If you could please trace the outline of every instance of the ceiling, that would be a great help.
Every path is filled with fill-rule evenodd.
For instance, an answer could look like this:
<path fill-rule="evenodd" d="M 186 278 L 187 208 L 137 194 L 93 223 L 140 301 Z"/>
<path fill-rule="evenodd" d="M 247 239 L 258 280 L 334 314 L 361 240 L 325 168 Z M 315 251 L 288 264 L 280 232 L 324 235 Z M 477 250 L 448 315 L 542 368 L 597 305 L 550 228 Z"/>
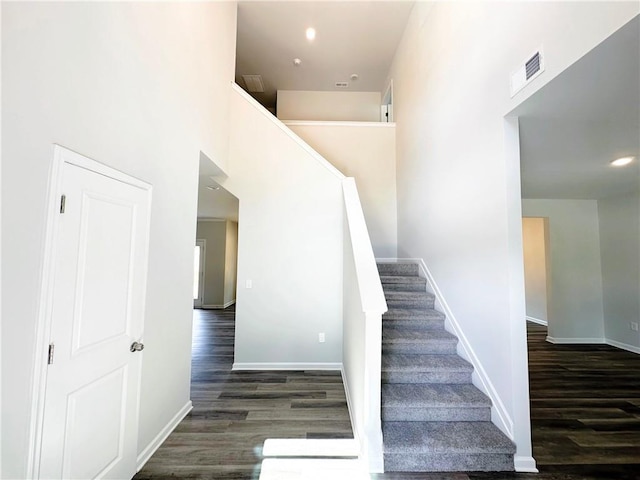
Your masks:
<path fill-rule="evenodd" d="M 640 18 L 636 17 L 527 100 L 511 113 L 520 117 L 522 198 L 594 199 L 640 190 Z M 614 168 L 609 165 L 610 160 L 629 155 L 636 156 L 635 162 L 624 168 Z"/>
<path fill-rule="evenodd" d="M 267 107 L 275 107 L 277 90 L 358 91 L 383 91 L 395 52 L 403 33 L 414 2 L 398 0 L 381 1 L 241 1 L 238 5 L 237 53 L 236 60 L 236 82 L 244 87 L 241 74 L 258 74 L 262 76 L 266 93 L 253 93 L 254 97 Z M 308 27 L 316 28 L 316 40 L 308 41 L 304 34 Z M 337 81 L 349 82 L 349 88 L 335 88 Z M 293 66 L 295 57 L 302 61 L 300 66 Z M 354 73 L 359 76 L 354 82 L 349 78 Z"/>

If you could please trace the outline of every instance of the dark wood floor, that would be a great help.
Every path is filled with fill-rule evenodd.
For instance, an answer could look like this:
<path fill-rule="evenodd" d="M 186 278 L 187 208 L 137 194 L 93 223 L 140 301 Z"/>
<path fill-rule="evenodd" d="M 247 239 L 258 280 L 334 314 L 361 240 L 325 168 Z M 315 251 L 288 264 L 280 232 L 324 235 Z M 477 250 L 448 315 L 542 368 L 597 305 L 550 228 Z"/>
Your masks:
<path fill-rule="evenodd" d="M 344 392 L 339 374 L 318 372 L 232 372 L 235 310 L 231 308 L 226 310 L 195 310 L 192 375 L 192 399 L 195 407 L 136 476 L 136 480 L 173 478 L 208 479 L 259 479 L 262 446 L 266 438 L 352 438 Z M 545 341 L 546 328 L 529 323 L 529 343 L 532 431 L 534 455 L 538 463 L 540 474 L 490 473 L 413 474 L 378 474 L 370 477 L 377 480 L 472 480 L 495 479 L 579 480 L 602 479 L 640 480 L 640 356 L 605 346 L 551 345 Z"/>
<path fill-rule="evenodd" d="M 268 438 L 353 438 L 342 380 L 339 372 L 232 372 L 235 310 L 231 307 L 225 310 L 194 310 L 191 397 L 194 408 L 134 478 L 138 480 L 169 478 L 228 479 L 255 479 L 259 477 L 263 443 Z"/>

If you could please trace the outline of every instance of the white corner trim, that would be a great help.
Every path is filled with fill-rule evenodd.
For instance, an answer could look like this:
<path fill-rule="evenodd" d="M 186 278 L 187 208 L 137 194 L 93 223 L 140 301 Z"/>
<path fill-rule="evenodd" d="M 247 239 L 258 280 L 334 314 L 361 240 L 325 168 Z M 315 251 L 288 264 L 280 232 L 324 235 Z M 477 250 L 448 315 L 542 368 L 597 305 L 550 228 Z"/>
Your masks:
<path fill-rule="evenodd" d="M 471 345 L 437 285 L 433 276 L 427 267 L 423 259 L 407 259 L 401 260 L 397 259 L 398 263 L 418 263 L 421 275 L 427 280 L 427 286 L 436 297 L 437 306 L 441 308 L 446 317 L 445 322 L 459 339 L 458 350 L 462 357 L 471 363 L 474 368 L 473 377 L 473 384 L 486 394 L 492 400 L 491 415 L 492 422 L 513 441 L 515 437 L 513 421 L 504 404 Z"/>
<path fill-rule="evenodd" d="M 602 344 L 606 343 L 604 338 L 584 338 L 578 337 L 574 338 L 566 337 L 555 337 L 547 336 L 546 341 L 553 344 Z"/>
<path fill-rule="evenodd" d="M 538 469 L 536 467 L 536 463 L 535 459 L 531 456 L 519 456 L 515 455 L 514 458 L 514 468 L 516 472 L 527 473 L 538 473 Z"/>
<path fill-rule="evenodd" d="M 360 450 L 361 440 L 361 432 L 357 429 L 358 424 L 355 420 L 354 416 L 353 401 L 350 393 L 351 391 L 349 387 L 346 373 L 344 369 L 344 364 L 341 364 L 340 371 L 345 392 L 346 399 L 350 420 L 355 440 L 359 446 Z"/>
<path fill-rule="evenodd" d="M 137 468 L 136 472 L 139 472 L 151 457 L 179 424 L 193 408 L 191 399 L 189 400 L 156 436 L 137 456 Z"/>
<path fill-rule="evenodd" d="M 202 309 L 225 309 L 232 305 L 236 303 L 236 299 L 230 301 L 223 304 L 204 304 L 199 307 Z"/>
<path fill-rule="evenodd" d="M 336 362 L 310 362 L 306 363 L 300 362 L 263 362 L 259 363 L 243 362 L 234 362 L 232 368 L 233 371 L 251 370 L 262 370 L 266 371 L 273 370 L 289 370 L 293 371 L 312 370 L 320 370 L 341 371 L 342 367 L 342 363 Z"/>
<path fill-rule="evenodd" d="M 282 123 L 287 126 L 313 126 L 346 127 L 358 127 L 389 128 L 395 128 L 396 126 L 395 122 L 365 121 L 321 121 L 299 120 L 291 120 L 281 119 Z"/>
<path fill-rule="evenodd" d="M 609 339 L 605 339 L 605 343 L 611 346 L 625 350 L 633 353 L 640 354 L 640 347 L 638 347 L 627 344 L 613 340 Z"/>
<path fill-rule="evenodd" d="M 525 316 L 526 320 L 531 322 L 534 323 L 545 326 L 548 326 L 548 321 L 544 320 L 529 316 Z"/>

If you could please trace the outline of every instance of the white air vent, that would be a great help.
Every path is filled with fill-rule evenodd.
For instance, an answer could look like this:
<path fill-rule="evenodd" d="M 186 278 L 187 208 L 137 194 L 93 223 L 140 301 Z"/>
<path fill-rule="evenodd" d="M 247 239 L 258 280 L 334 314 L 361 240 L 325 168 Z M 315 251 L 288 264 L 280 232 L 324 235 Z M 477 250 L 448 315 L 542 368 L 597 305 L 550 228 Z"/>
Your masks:
<path fill-rule="evenodd" d="M 338 88 L 348 88 L 349 84 L 348 82 L 335 82 L 335 87 Z"/>
<path fill-rule="evenodd" d="M 261 75 L 242 75 L 242 77 L 248 92 L 263 93 L 264 91 L 264 87 Z"/>
<path fill-rule="evenodd" d="M 511 97 L 512 97 L 521 90 L 529 83 L 544 71 L 542 48 L 539 48 L 538 50 L 528 57 L 518 69 L 511 77 Z"/>

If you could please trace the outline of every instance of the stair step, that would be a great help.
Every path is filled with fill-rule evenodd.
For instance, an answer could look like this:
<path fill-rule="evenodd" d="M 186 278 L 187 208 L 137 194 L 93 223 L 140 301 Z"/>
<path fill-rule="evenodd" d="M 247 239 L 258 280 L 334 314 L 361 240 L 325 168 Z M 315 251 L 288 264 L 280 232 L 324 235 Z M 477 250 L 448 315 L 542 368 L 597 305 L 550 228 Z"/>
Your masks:
<path fill-rule="evenodd" d="M 389 308 L 399 308 L 414 309 L 418 308 L 423 309 L 433 309 L 435 300 L 435 296 L 425 291 L 416 292 L 418 291 L 389 291 L 385 293 L 386 302 Z"/>
<path fill-rule="evenodd" d="M 382 342 L 383 354 L 394 354 L 398 353 L 413 354 L 455 354 L 458 341 L 457 337 L 442 329 L 433 329 L 429 330 L 421 328 L 411 327 L 405 327 L 385 326 L 383 329 L 383 335 Z"/>
<path fill-rule="evenodd" d="M 474 386 L 470 384 L 382 384 L 382 421 L 416 421 L 420 422 L 437 421 L 490 421 L 491 415 L 490 409 L 491 405 L 490 399 Z"/>
<path fill-rule="evenodd" d="M 416 309 L 393 307 L 389 307 L 389 310 L 383 314 L 383 320 L 418 320 L 416 321 L 425 320 L 444 320 L 446 315 L 434 309 Z"/>
<path fill-rule="evenodd" d="M 384 354 L 382 358 L 382 383 L 449 383 L 454 384 L 471 383 L 472 365 L 456 355 L 421 355 L 399 354 Z"/>
<path fill-rule="evenodd" d="M 412 263 L 377 263 L 378 270 L 380 275 L 389 276 L 419 276 L 419 269 L 418 264 Z"/>
<path fill-rule="evenodd" d="M 384 292 L 393 291 L 426 291 L 426 279 L 418 276 L 382 275 L 380 277 Z"/>
<path fill-rule="evenodd" d="M 513 456 L 516 447 L 492 422 L 384 422 L 383 426 L 385 471 L 439 472 L 450 471 L 513 471 Z"/>

